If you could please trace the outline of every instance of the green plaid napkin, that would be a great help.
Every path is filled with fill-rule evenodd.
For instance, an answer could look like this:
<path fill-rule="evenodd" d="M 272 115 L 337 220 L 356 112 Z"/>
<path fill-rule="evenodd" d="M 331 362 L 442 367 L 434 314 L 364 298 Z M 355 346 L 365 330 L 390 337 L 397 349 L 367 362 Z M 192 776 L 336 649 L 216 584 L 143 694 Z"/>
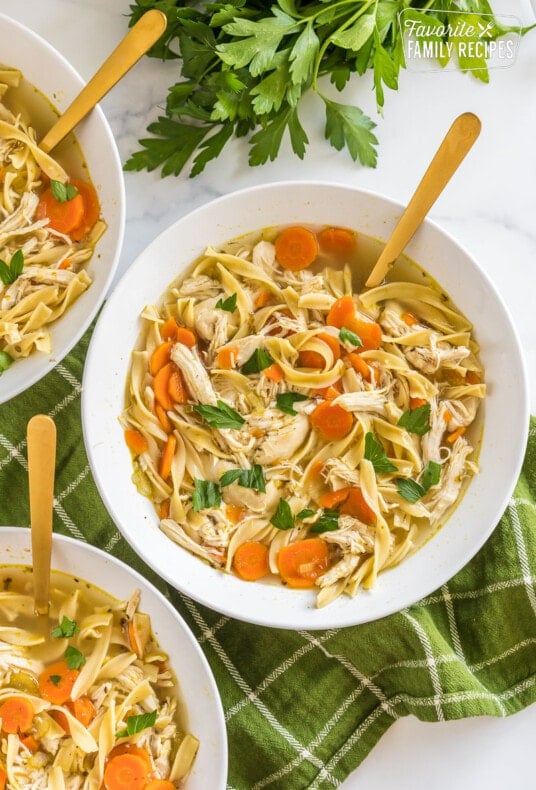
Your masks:
<path fill-rule="evenodd" d="M 26 422 L 34 413 L 46 413 L 55 419 L 59 433 L 54 530 L 93 543 L 136 567 L 168 595 L 193 631 L 207 657 L 221 691 L 228 729 L 230 754 L 228 788 L 235 790 L 299 790 L 337 787 L 361 762 L 395 719 L 410 714 L 429 722 L 479 715 L 507 716 L 536 701 L 536 421 L 533 417 L 524 468 L 514 496 L 496 530 L 477 556 L 452 580 L 423 601 L 381 621 L 356 627 L 318 632 L 273 630 L 236 621 L 203 607 L 170 588 L 143 564 L 120 536 L 100 500 L 90 472 L 81 434 L 80 403 L 82 369 L 90 334 L 40 383 L 0 408 L 0 525 L 27 525 L 30 517 L 27 502 Z"/>

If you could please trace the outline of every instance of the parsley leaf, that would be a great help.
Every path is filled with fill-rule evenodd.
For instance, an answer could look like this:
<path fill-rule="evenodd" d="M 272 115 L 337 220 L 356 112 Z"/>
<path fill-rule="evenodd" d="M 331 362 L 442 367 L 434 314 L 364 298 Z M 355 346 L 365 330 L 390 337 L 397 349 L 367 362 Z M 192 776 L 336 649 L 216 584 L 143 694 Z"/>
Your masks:
<path fill-rule="evenodd" d="M 378 140 L 370 130 L 377 125 L 357 107 L 334 102 L 322 96 L 326 107 L 326 117 L 325 136 L 334 148 L 340 150 L 346 145 L 352 158 L 355 162 L 359 157 L 360 162 L 371 167 L 376 167 L 377 161 L 377 153 L 374 147 L 378 144 Z"/>
<path fill-rule="evenodd" d="M 83 666 L 86 662 L 86 658 L 78 649 L 73 646 L 68 646 L 65 652 L 65 659 L 67 664 L 70 669 L 78 669 Z"/>
<path fill-rule="evenodd" d="M 52 193 L 56 201 L 61 203 L 70 201 L 79 194 L 78 189 L 72 184 L 68 182 L 64 183 L 55 179 L 51 179 L 50 185 Z"/>
<path fill-rule="evenodd" d="M 69 638 L 73 636 L 80 631 L 79 627 L 75 621 L 71 620 L 67 617 L 63 616 L 61 623 L 52 630 L 51 634 L 53 638 Z"/>
<path fill-rule="evenodd" d="M 262 492 L 266 492 L 266 483 L 262 466 L 255 464 L 249 469 L 232 469 L 224 472 L 220 478 L 220 483 L 221 487 L 225 487 L 236 481 L 240 486 Z"/>
<path fill-rule="evenodd" d="M 145 729 L 154 727 L 157 717 L 157 712 L 155 709 L 153 712 L 136 715 L 131 715 L 126 718 L 126 728 L 116 733 L 116 738 L 129 737 L 138 733 Z"/>
<path fill-rule="evenodd" d="M 427 493 L 430 487 L 439 483 L 441 472 L 441 465 L 433 461 L 429 461 L 424 470 L 421 478 L 422 482 L 420 483 L 412 479 L 401 478 L 396 481 L 399 494 L 408 502 L 415 503 Z"/>
<path fill-rule="evenodd" d="M 6 351 L 0 350 L 0 374 L 6 370 L 10 367 L 14 360 Z"/>
<path fill-rule="evenodd" d="M 336 531 L 339 527 L 338 521 L 339 517 L 339 512 L 334 509 L 324 509 L 319 518 L 315 523 L 310 526 L 310 531 L 316 534 L 319 534 L 328 531 Z"/>
<path fill-rule="evenodd" d="M 259 373 L 273 364 L 274 360 L 267 351 L 261 348 L 257 348 L 241 368 L 241 373 L 246 375 Z"/>
<path fill-rule="evenodd" d="M 304 394 L 295 392 L 287 392 L 283 393 L 278 393 L 276 397 L 276 407 L 283 412 L 294 416 L 299 413 L 294 408 L 294 403 L 308 400 L 308 396 Z"/>
<path fill-rule="evenodd" d="M 223 401 L 217 399 L 217 406 L 203 405 L 197 404 L 193 406 L 194 411 L 200 415 L 210 427 L 217 428 L 227 428 L 240 429 L 246 420 L 231 407 Z"/>
<path fill-rule="evenodd" d="M 371 462 L 376 472 L 380 473 L 397 472 L 397 467 L 390 462 L 381 443 L 375 439 L 373 432 L 368 432 L 365 436 L 365 442 L 364 457 Z"/>
<path fill-rule="evenodd" d="M 237 305 L 237 293 L 234 293 L 226 299 L 224 301 L 221 297 L 216 304 L 215 307 L 231 313 L 235 312 Z"/>
<path fill-rule="evenodd" d="M 294 526 L 294 518 L 289 504 L 284 498 L 280 498 L 277 508 L 269 522 L 282 531 L 290 529 Z"/>
<path fill-rule="evenodd" d="M 18 249 L 12 256 L 8 265 L 4 260 L 0 260 L 0 278 L 5 285 L 9 285 L 15 282 L 23 270 L 24 264 L 24 255 L 21 249 Z"/>
<path fill-rule="evenodd" d="M 49 676 L 50 679 L 52 683 L 56 686 L 58 686 L 62 678 L 62 676 L 57 674 L 54 674 Z"/>
<path fill-rule="evenodd" d="M 406 410 L 402 415 L 398 421 L 398 426 L 406 428 L 407 431 L 421 436 L 427 433 L 431 428 L 429 421 L 431 409 L 431 405 L 427 403 L 412 409 Z"/>
<path fill-rule="evenodd" d="M 198 511 L 213 507 L 219 507 L 221 503 L 221 493 L 218 484 L 213 482 L 194 478 L 194 490 L 192 497 L 193 510 Z"/>
<path fill-rule="evenodd" d="M 339 338 L 342 343 L 347 343 L 354 347 L 361 347 L 363 344 L 360 337 L 355 333 L 345 327 L 341 327 L 339 334 Z"/>

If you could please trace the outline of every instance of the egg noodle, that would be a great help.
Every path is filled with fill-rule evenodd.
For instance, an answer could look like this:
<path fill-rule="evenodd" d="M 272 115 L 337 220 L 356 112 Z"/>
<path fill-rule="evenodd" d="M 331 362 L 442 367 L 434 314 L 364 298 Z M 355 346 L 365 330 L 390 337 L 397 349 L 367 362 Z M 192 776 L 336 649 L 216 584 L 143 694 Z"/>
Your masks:
<path fill-rule="evenodd" d="M 49 325 L 65 313 L 69 306 L 91 285 L 91 279 L 83 266 L 92 256 L 95 244 L 106 228 L 101 219 L 80 239 L 74 240 L 71 235 L 51 228 L 48 218 L 37 218 L 40 196 L 49 182 L 67 183 L 69 179 L 61 165 L 38 147 L 34 130 L 26 124 L 20 115 L 16 116 L 1 102 L 8 88 L 16 88 L 23 77 L 19 71 L 0 66 L 0 260 L 9 268 L 17 254 L 24 264 L 12 279 L 4 276 L 0 281 L 0 349 L 4 362 L 0 369 L 4 369 L 11 361 L 30 355 L 35 350 L 50 354 L 52 347 Z"/>
<path fill-rule="evenodd" d="M 163 532 L 181 546 L 216 567 L 249 580 L 265 577 L 296 587 L 317 587 L 317 606 L 326 605 L 343 593 L 354 595 L 360 586 L 372 588 L 379 572 L 398 563 L 444 523 L 477 468 L 478 423 L 471 427 L 486 389 L 470 324 L 439 289 L 421 282 L 389 282 L 359 295 L 354 292 L 352 270 L 359 266 L 357 235 L 345 229 L 297 228 L 313 251 L 307 263 L 290 261 L 281 239 L 296 228 L 279 228 L 231 242 L 219 250 L 208 248 L 203 257 L 169 288 L 158 306 L 148 305 L 142 313 L 143 331 L 132 357 L 126 406 L 122 418 L 127 442 L 133 454 L 135 486 L 156 504 Z"/>
<path fill-rule="evenodd" d="M 0 595 L 0 785 L 11 790 L 113 790 L 118 787 L 141 788 L 158 778 L 170 781 L 172 787 L 181 787 L 193 764 L 199 741 L 181 728 L 175 678 L 167 655 L 154 639 L 149 616 L 137 610 L 141 596 L 137 589 L 129 599 L 120 603 L 85 582 L 54 572 L 51 587 L 50 623 L 45 619 L 46 629 L 34 614 L 31 575 L 15 568 L 3 566 Z M 123 784 L 114 783 L 114 776 L 123 774 Z"/>

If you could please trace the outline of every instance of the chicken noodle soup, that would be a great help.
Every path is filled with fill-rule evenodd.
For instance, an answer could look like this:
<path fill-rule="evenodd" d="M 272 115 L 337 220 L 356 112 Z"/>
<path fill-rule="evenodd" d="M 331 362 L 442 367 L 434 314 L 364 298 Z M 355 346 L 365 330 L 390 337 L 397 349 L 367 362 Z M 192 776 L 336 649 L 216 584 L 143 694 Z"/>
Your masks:
<path fill-rule="evenodd" d="M 384 285 L 359 293 L 360 281 L 371 268 L 362 261 L 370 241 L 345 228 L 291 227 L 268 230 L 232 241 L 219 250 L 210 248 L 167 290 L 158 306 L 148 304 L 143 313 L 143 330 L 132 356 L 123 421 L 126 441 L 133 455 L 135 485 L 155 503 L 162 531 L 175 542 L 212 565 L 246 580 L 271 579 L 295 588 L 317 588 L 317 606 L 326 605 L 342 594 L 354 595 L 360 586 L 371 589 L 379 572 L 394 565 L 424 542 L 448 517 L 477 467 L 478 409 L 486 390 L 470 323 L 420 268 L 399 262 Z"/>
<path fill-rule="evenodd" d="M 142 790 L 155 779 L 169 780 L 169 787 L 181 788 L 194 760 L 199 741 L 187 731 L 175 675 L 164 652 L 154 638 L 149 616 L 138 609 L 140 593 L 135 591 L 128 601 L 120 602 L 86 582 L 59 572 L 52 573 L 50 621 L 44 624 L 34 615 L 31 574 L 28 568 L 5 566 L 0 570 L 0 786 L 10 788 L 109 790 Z M 127 783 L 117 784 L 120 774 Z"/>
<path fill-rule="evenodd" d="M 38 147 L 36 132 L 12 97 L 25 84 L 19 71 L 0 66 L 0 373 L 9 367 L 13 361 L 37 351 L 49 353 L 53 350 L 48 326 L 62 315 L 75 300 L 92 284 L 85 267 L 92 255 L 95 245 L 105 228 L 96 191 L 88 180 L 71 176 L 83 173 L 83 166 L 75 167 L 74 146 L 66 163 L 73 170 L 68 173 L 61 164 Z"/>

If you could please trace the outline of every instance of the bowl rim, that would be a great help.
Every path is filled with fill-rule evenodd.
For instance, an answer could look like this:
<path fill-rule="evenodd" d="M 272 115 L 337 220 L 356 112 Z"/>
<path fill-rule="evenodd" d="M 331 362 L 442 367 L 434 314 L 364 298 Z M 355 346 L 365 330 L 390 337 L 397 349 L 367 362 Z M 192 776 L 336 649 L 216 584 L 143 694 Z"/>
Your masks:
<path fill-rule="evenodd" d="M 94 427 L 90 398 L 93 386 L 92 379 L 98 368 L 96 350 L 105 331 L 105 324 L 131 283 L 137 278 L 152 250 L 170 243 L 179 229 L 187 222 L 194 224 L 207 212 L 224 205 L 229 201 L 246 198 L 260 192 L 275 192 L 289 188 L 300 189 L 325 188 L 341 190 L 349 195 L 358 193 L 365 199 L 382 202 L 386 209 L 398 215 L 406 208 L 403 204 L 379 192 L 346 184 L 314 180 L 288 180 L 255 185 L 224 194 L 200 206 L 180 217 L 155 237 L 130 265 L 104 307 L 91 340 L 84 370 L 82 396 L 82 423 L 84 440 L 94 480 L 107 510 L 127 541 L 145 562 L 174 587 L 198 602 L 227 616 L 268 627 L 315 630 L 361 624 L 395 613 L 413 604 L 442 586 L 472 559 L 494 530 L 499 519 L 478 531 L 478 539 L 472 538 L 469 551 L 435 576 L 434 586 L 416 590 L 386 606 L 381 613 L 369 617 L 366 612 L 356 617 L 334 612 L 332 604 L 321 611 L 331 613 L 321 622 L 309 622 L 305 616 L 288 612 L 274 616 L 249 612 L 247 617 L 233 605 L 229 605 L 224 595 L 210 595 L 197 588 L 193 590 L 156 565 L 147 544 L 133 538 L 132 532 L 126 532 L 116 499 L 111 498 L 104 478 L 101 474 L 93 451 Z M 498 510 L 502 516 L 510 499 L 521 470 L 528 435 L 529 417 L 528 377 L 525 360 L 518 333 L 507 306 L 489 276 L 462 244 L 436 222 L 426 217 L 422 225 L 457 250 L 471 265 L 503 311 L 503 316 L 510 329 L 518 366 L 516 384 L 519 402 L 516 414 L 518 437 L 523 450 L 517 450 L 516 461 L 510 472 L 509 483 L 504 489 Z M 384 578 L 424 551 L 444 529 L 450 518 L 430 541 L 399 565 L 382 573 L 380 578 Z M 177 262 L 175 278 L 190 261 L 185 264 Z M 301 596 L 302 591 L 293 590 L 293 595 Z M 224 576 L 220 570 L 205 568 Z M 406 250 L 412 250 L 413 240 L 407 246 Z M 260 222 L 258 228 L 268 224 Z"/>
<path fill-rule="evenodd" d="M 219 758 L 219 783 L 213 790 L 225 790 L 228 766 L 228 740 L 221 695 L 208 661 L 193 633 L 181 614 L 161 592 L 158 588 L 138 571 L 122 560 L 92 544 L 58 533 L 52 533 L 53 542 L 52 547 L 65 545 L 68 549 L 77 552 L 88 552 L 98 560 L 115 566 L 132 578 L 134 590 L 136 583 L 142 588 L 142 599 L 144 588 L 156 599 L 157 603 L 179 626 L 182 636 L 188 643 L 202 672 L 205 696 L 211 695 L 213 706 L 211 714 L 220 739 Z M 17 540 L 25 538 L 29 548 L 31 544 L 31 533 L 28 527 L 0 526 L 0 544 L 5 548 L 10 536 L 16 536 Z M 31 551 L 28 555 L 29 562 L 4 562 L 0 560 L 0 569 L 14 565 L 31 566 Z M 104 584 L 92 578 L 83 579 L 106 592 Z M 183 697 L 184 692 L 180 669 L 174 666 Z M 187 707 L 187 718 L 190 717 L 191 702 Z M 108 593 L 112 598 L 118 598 L 114 593 Z M 198 738 L 204 738 L 201 733 Z"/>
<path fill-rule="evenodd" d="M 118 192 L 115 207 L 117 218 L 114 224 L 117 230 L 117 241 L 113 256 L 106 260 L 107 271 L 102 283 L 100 295 L 89 308 L 84 311 L 84 316 L 77 328 L 60 348 L 54 344 L 50 353 L 35 352 L 28 357 L 18 361 L 19 365 L 24 364 L 25 360 L 34 358 L 36 353 L 39 357 L 39 363 L 33 363 L 31 372 L 24 376 L 24 380 L 13 383 L 4 374 L 0 379 L 0 404 L 7 402 L 30 388 L 55 368 L 76 345 L 88 329 L 108 294 L 117 271 L 124 240 L 126 220 L 126 193 L 121 160 L 117 145 L 109 123 L 99 102 L 87 117 L 94 117 L 93 123 L 98 123 L 106 141 L 113 170 L 117 177 Z M 22 37 L 48 53 L 64 71 L 69 82 L 68 90 L 78 92 L 87 84 L 80 74 L 61 52 L 45 38 L 24 24 L 0 11 L 0 29 L 13 27 L 18 39 Z M 50 103 L 58 113 L 58 101 L 53 99 L 36 84 L 30 82 Z M 77 140 L 85 132 L 75 128 L 74 133 Z M 98 241 L 93 256 L 98 255 Z M 2 58 L 1 62 L 6 66 L 10 66 Z M 79 146 L 85 156 L 84 145 Z M 68 315 L 74 304 L 66 311 Z M 3 382 L 10 382 L 1 387 L 3 377 Z M 51 324 L 52 332 L 56 323 Z M 93 175 L 90 167 L 89 174 Z"/>

